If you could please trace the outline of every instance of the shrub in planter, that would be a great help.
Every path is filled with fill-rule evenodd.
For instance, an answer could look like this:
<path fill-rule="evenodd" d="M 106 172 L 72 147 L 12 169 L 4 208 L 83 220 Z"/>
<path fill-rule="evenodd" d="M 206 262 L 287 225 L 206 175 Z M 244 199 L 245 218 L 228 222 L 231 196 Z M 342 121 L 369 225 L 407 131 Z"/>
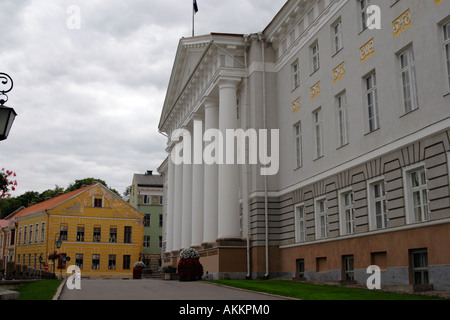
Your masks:
<path fill-rule="evenodd" d="M 196 249 L 191 248 L 187 248 L 182 251 L 180 255 L 180 260 L 178 264 L 178 273 L 180 281 L 192 281 L 201 280 L 203 273 L 203 267 L 199 261 L 200 257 Z"/>

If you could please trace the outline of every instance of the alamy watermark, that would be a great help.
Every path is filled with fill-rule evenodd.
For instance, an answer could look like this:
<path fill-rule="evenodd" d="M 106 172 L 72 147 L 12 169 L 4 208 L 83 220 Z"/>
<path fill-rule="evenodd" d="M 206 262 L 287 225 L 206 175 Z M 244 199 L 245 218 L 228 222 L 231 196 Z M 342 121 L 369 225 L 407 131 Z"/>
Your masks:
<path fill-rule="evenodd" d="M 276 175 L 279 170 L 279 129 L 270 130 L 270 142 L 269 139 L 269 130 L 265 129 L 249 129 L 245 131 L 242 129 L 228 129 L 223 132 L 217 129 L 208 129 L 203 134 L 203 126 L 201 121 L 194 121 L 193 130 L 194 138 L 192 138 L 191 131 L 184 129 L 178 129 L 172 132 L 170 138 L 172 142 L 176 143 L 171 152 L 171 158 L 174 165 L 189 164 L 202 165 L 200 164 L 213 165 L 247 164 L 255 165 L 259 162 L 262 166 L 260 170 L 261 175 L 265 176 Z M 247 162 L 247 148 L 248 150 L 248 163 Z M 271 152 L 269 156 L 269 148 Z"/>
<path fill-rule="evenodd" d="M 66 11 L 69 16 L 66 21 L 66 25 L 68 29 L 73 30 L 80 30 L 81 28 L 81 9 L 79 6 L 75 5 L 70 5 L 67 9 L 67 11 Z"/>
<path fill-rule="evenodd" d="M 370 274 L 366 282 L 367 288 L 371 290 L 375 290 L 373 289 L 380 290 L 381 288 L 381 271 L 380 267 L 375 265 L 372 265 L 367 268 L 367 274 Z"/>
<path fill-rule="evenodd" d="M 81 290 L 81 271 L 79 267 L 75 265 L 72 265 L 68 267 L 66 272 L 72 276 L 69 276 L 67 280 L 66 285 L 69 290 Z"/>

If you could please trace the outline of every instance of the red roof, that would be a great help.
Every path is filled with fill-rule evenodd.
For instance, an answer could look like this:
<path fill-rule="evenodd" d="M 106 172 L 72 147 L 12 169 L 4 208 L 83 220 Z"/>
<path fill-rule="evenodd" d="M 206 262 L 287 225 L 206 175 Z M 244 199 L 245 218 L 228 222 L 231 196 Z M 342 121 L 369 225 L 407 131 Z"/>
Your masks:
<path fill-rule="evenodd" d="M 0 220 L 0 229 L 3 228 L 7 228 L 9 224 L 9 221 L 5 220 Z"/>
<path fill-rule="evenodd" d="M 13 216 L 15 218 L 22 217 L 30 214 L 44 211 L 52 208 L 66 201 L 88 189 L 97 183 L 87 186 L 81 188 L 71 192 L 63 194 L 51 199 L 47 200 L 43 202 L 32 205 L 22 210 Z"/>

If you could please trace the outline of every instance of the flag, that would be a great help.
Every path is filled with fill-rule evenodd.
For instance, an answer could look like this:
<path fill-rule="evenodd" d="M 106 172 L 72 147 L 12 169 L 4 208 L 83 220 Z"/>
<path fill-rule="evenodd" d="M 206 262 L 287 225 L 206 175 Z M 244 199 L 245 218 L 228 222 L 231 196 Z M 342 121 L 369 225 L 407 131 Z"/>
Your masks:
<path fill-rule="evenodd" d="M 193 0 L 193 8 L 195 13 L 199 12 L 198 11 L 198 7 L 197 2 L 196 0 Z"/>

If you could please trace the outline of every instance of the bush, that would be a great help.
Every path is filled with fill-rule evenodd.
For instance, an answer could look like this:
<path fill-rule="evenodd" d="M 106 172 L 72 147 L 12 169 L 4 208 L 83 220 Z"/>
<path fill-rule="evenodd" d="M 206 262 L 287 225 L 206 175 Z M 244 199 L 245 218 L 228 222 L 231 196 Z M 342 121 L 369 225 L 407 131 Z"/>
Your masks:
<path fill-rule="evenodd" d="M 201 279 L 203 275 L 203 267 L 199 261 L 200 260 L 195 258 L 191 258 L 189 259 L 181 259 L 178 264 L 178 273 L 180 281 L 192 281 L 201 280 Z"/>

